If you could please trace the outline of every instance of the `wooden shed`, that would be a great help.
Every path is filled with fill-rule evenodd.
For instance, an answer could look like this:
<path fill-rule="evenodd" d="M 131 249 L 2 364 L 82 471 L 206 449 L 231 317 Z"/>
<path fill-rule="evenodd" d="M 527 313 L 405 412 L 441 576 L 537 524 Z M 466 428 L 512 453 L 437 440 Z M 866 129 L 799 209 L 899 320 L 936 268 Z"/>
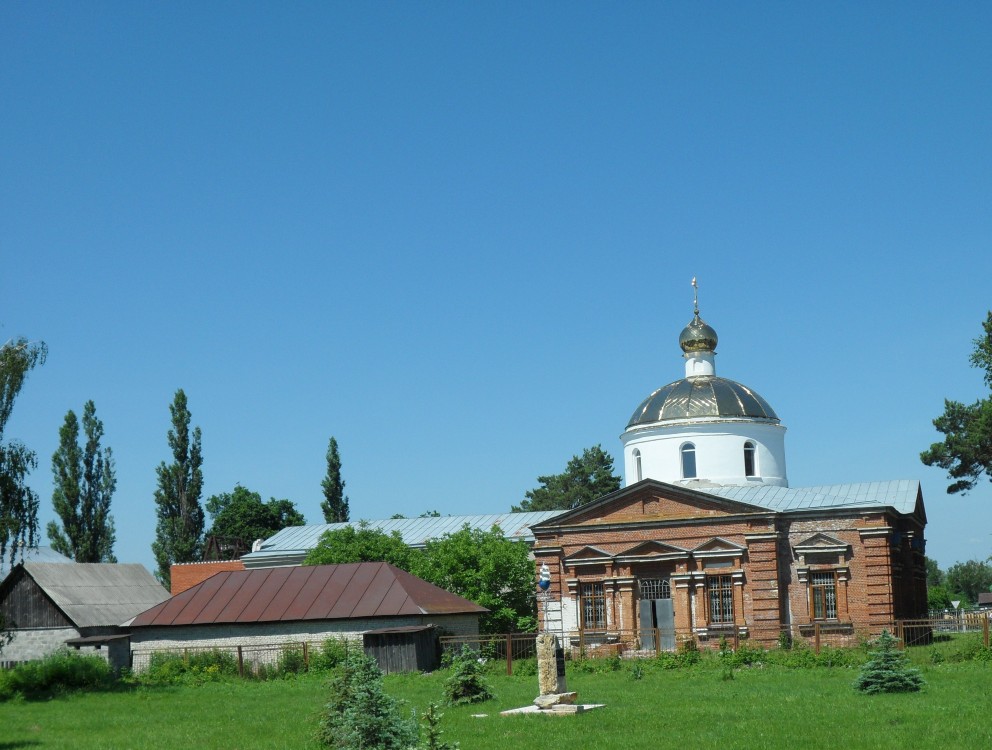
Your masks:
<path fill-rule="evenodd" d="M 0 584 L 0 614 L 11 627 L 13 640 L 3 650 L 3 661 L 12 663 L 39 659 L 68 644 L 80 651 L 96 654 L 108 660 L 115 669 L 128 665 L 128 649 L 118 642 L 118 637 L 128 632 L 123 625 L 137 614 L 168 599 L 168 593 L 141 564 L 22 562 Z"/>
<path fill-rule="evenodd" d="M 438 667 L 440 659 L 440 647 L 435 626 L 430 625 L 385 628 L 367 631 L 363 635 L 363 645 L 365 653 L 375 658 L 380 669 L 385 673 L 420 671 L 431 671 Z"/>

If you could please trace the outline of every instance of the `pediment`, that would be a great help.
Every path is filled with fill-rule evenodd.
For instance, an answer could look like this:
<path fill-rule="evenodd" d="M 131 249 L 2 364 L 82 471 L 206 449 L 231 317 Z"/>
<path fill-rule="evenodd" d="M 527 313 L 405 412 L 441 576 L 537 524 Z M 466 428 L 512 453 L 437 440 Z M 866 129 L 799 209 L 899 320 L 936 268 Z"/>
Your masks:
<path fill-rule="evenodd" d="M 731 557 L 740 555 L 746 552 L 746 547 L 735 543 L 720 537 L 715 537 L 696 547 L 693 551 L 694 557 Z"/>
<path fill-rule="evenodd" d="M 666 560 L 687 558 L 689 553 L 685 549 L 658 541 L 648 541 L 637 544 L 617 555 L 617 562 L 644 562 L 654 560 Z"/>
<path fill-rule="evenodd" d="M 572 565 L 586 563 L 602 563 L 613 559 L 613 554 L 594 546 L 589 545 L 582 548 L 564 558 L 566 563 Z"/>
<path fill-rule="evenodd" d="M 743 514 L 768 513 L 767 509 L 710 494 L 703 491 L 669 484 L 653 480 L 644 480 L 532 527 L 535 532 L 552 527 L 597 525 L 619 523 L 685 521 Z"/>
<path fill-rule="evenodd" d="M 818 533 L 794 545 L 795 551 L 799 554 L 806 555 L 820 553 L 829 553 L 842 554 L 848 551 L 850 545 L 830 535 L 823 533 Z"/>

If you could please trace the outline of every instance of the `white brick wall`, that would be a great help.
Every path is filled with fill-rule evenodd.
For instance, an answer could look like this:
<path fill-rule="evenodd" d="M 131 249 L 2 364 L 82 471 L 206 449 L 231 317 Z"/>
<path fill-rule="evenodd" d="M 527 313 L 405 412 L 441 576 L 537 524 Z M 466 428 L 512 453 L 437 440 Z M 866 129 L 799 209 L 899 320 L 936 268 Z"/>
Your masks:
<path fill-rule="evenodd" d="M 146 652 L 156 650 L 174 650 L 186 648 L 215 648 L 232 649 L 238 646 L 248 647 L 269 646 L 306 642 L 317 647 L 329 638 L 360 640 L 363 632 L 384 628 L 434 624 L 442 635 L 478 635 L 478 616 L 469 614 L 437 616 L 410 616 L 404 617 L 241 624 L 184 626 L 137 628 L 131 632 L 131 647 L 133 652 Z M 135 669 L 141 668 L 140 660 L 135 659 Z"/>
<path fill-rule="evenodd" d="M 4 661 L 26 661 L 40 659 L 65 646 L 65 640 L 81 637 L 79 631 L 73 628 L 28 628 L 13 630 L 14 636 L 12 642 L 4 647 L 0 654 L 0 658 Z"/>

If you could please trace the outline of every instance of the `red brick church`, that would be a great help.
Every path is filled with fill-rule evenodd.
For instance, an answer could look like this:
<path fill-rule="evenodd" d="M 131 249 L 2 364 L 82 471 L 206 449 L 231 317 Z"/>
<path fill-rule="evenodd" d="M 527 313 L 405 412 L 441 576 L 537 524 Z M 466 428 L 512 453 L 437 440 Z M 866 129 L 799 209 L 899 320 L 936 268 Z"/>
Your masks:
<path fill-rule="evenodd" d="M 651 393 L 635 410 L 623 435 L 626 486 L 596 501 L 531 526 L 538 569 L 547 564 L 552 586 L 539 614 L 548 630 L 634 644 L 647 632 L 671 648 L 677 639 L 746 636 L 766 644 L 774 644 L 782 634 L 852 636 L 877 632 L 899 620 L 926 616 L 927 602 L 924 533 L 926 518 L 919 481 L 905 480 L 790 488 L 785 470 L 784 427 L 768 402 L 747 386 L 715 375 L 716 332 L 699 317 L 698 304 L 693 318 L 679 336 L 687 375 Z"/>

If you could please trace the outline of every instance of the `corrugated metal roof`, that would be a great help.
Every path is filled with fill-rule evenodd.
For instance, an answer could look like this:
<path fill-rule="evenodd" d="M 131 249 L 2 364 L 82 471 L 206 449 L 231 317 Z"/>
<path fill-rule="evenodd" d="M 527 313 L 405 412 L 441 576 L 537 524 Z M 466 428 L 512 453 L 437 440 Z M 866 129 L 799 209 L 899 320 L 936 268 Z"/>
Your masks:
<path fill-rule="evenodd" d="M 15 565 L 24 562 L 37 562 L 71 564 L 75 562 L 72 559 L 57 552 L 49 546 L 37 546 L 39 547 L 20 548 L 15 555 Z M 0 581 L 2 581 L 10 571 L 9 561 L 9 557 L 5 555 L 0 561 Z"/>
<path fill-rule="evenodd" d="M 82 563 L 48 563 L 26 562 L 24 566 L 25 571 L 77 627 L 114 626 L 124 623 L 136 614 L 169 598 L 169 594 L 141 564 Z"/>
<path fill-rule="evenodd" d="M 484 608 L 386 563 L 366 562 L 349 564 L 260 569 L 222 572 L 135 617 L 131 627 L 246 623 L 383 617 L 403 615 L 428 615 L 488 612 Z"/>
<path fill-rule="evenodd" d="M 712 487 L 698 488 L 702 492 L 780 512 L 795 512 L 814 509 L 836 509 L 848 507 L 870 507 L 889 506 L 901 513 L 914 513 L 920 489 L 919 480 L 892 480 L 874 482 L 828 485 L 800 488 L 789 488 L 764 485 Z"/>
<path fill-rule="evenodd" d="M 487 530 L 498 525 L 506 537 L 520 541 L 533 542 L 530 526 L 559 514 L 563 511 L 536 511 L 532 512 L 393 519 L 363 521 L 370 528 L 380 530 L 388 534 L 394 531 L 399 532 L 405 543 L 414 548 L 423 547 L 428 540 L 438 538 L 458 531 L 466 525 L 473 529 Z M 265 541 L 259 551 L 244 555 L 242 559 L 247 567 L 261 567 L 267 560 L 282 559 L 299 562 L 307 552 L 317 546 L 320 538 L 325 532 L 358 525 L 354 523 L 336 523 L 290 527 L 283 529 Z"/>

